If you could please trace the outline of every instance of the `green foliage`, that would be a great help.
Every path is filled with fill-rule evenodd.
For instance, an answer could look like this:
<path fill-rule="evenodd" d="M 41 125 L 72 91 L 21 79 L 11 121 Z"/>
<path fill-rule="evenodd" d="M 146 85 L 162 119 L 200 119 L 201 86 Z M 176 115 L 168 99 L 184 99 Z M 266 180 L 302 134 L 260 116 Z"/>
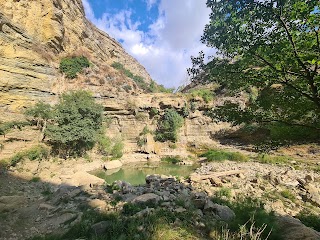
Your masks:
<path fill-rule="evenodd" d="M 153 117 L 158 115 L 159 114 L 159 110 L 156 108 L 152 107 L 149 112 L 150 117 L 153 118 Z"/>
<path fill-rule="evenodd" d="M 29 120 L 32 124 L 36 125 L 39 129 L 42 129 L 47 121 L 50 119 L 52 119 L 52 109 L 50 104 L 48 104 L 41 102 L 37 102 L 33 107 L 27 108 L 26 112 L 25 110 L 25 115 L 30 118 Z"/>
<path fill-rule="evenodd" d="M 200 97 L 201 98 L 207 103 L 211 102 L 214 98 L 214 93 L 208 89 L 198 89 L 196 90 L 192 90 L 190 94 L 192 98 Z"/>
<path fill-rule="evenodd" d="M 116 138 L 115 140 L 114 138 L 114 143 L 113 147 L 111 151 L 111 153 L 113 157 L 113 158 L 118 159 L 116 158 L 121 158 L 123 155 L 124 144 L 121 138 Z"/>
<path fill-rule="evenodd" d="M 66 93 L 61 96 L 59 104 L 56 105 L 54 109 L 54 115 L 53 122 L 48 125 L 46 132 L 49 137 L 52 144 L 57 153 L 66 157 L 69 155 L 81 155 L 88 149 L 92 148 L 101 130 L 103 117 L 102 118 L 103 111 L 103 107 L 95 102 L 91 94 L 85 91 L 76 91 L 74 92 Z"/>
<path fill-rule="evenodd" d="M 266 226 L 266 230 L 262 232 L 262 237 L 266 238 L 270 232 L 268 239 L 278 240 L 282 239 L 280 230 L 277 225 L 276 217 L 273 212 L 268 213 L 264 208 L 264 203 L 259 200 L 251 198 L 239 198 L 234 201 L 228 201 L 224 199 L 217 197 L 213 198 L 213 202 L 220 204 L 226 205 L 231 208 L 234 212 L 236 216 L 235 218 L 227 223 L 227 228 L 232 232 L 237 232 L 240 226 L 245 226 L 246 232 L 250 232 L 250 226 L 254 224 L 258 228 Z"/>
<path fill-rule="evenodd" d="M 98 137 L 97 146 L 99 153 L 105 156 L 112 156 L 113 159 L 121 158 L 123 154 L 123 150 L 124 146 L 122 139 L 118 137 L 111 139 L 108 137 L 104 135 L 101 135 Z"/>
<path fill-rule="evenodd" d="M 13 167 L 17 165 L 17 164 L 25 159 L 34 160 L 41 160 L 46 159 L 49 157 L 50 153 L 49 149 L 43 145 L 37 145 L 27 150 L 16 153 L 14 156 L 9 159 L 8 160 L 8 165 Z"/>
<path fill-rule="evenodd" d="M 83 70 L 83 69 L 88 67 L 90 66 L 90 62 L 89 61 L 86 57 L 82 56 L 78 56 L 76 57 L 71 57 L 63 58 L 60 63 L 60 71 L 66 74 L 66 77 L 69 78 L 73 79 L 77 77 L 77 74 Z"/>
<path fill-rule="evenodd" d="M 215 194 L 216 197 L 221 198 L 226 197 L 224 198 L 230 199 L 232 195 L 231 193 L 231 189 L 230 188 L 222 187 L 222 188 L 218 190 Z"/>
<path fill-rule="evenodd" d="M 168 156 L 161 158 L 161 161 L 173 164 L 176 164 L 182 161 L 180 157 L 178 156 Z"/>
<path fill-rule="evenodd" d="M 209 0 L 206 5 L 211 9 L 210 22 L 205 28 L 202 40 L 207 46 L 216 48 L 220 52 L 219 57 L 215 57 L 205 64 L 203 52 L 199 57 L 192 58 L 194 67 L 188 70 L 194 80 L 217 82 L 221 87 L 225 89 L 233 96 L 246 92 L 248 97 L 245 107 L 231 102 L 226 102 L 224 106 L 217 107 L 210 115 L 214 118 L 224 121 L 228 121 L 234 124 L 258 122 L 256 123 L 277 122 L 295 126 L 303 125 L 315 129 L 319 137 L 320 121 L 320 73 L 318 69 L 319 63 L 319 22 L 320 14 L 319 10 L 320 6 L 319 1 L 301 1 L 297 0 L 281 1 L 233 1 L 225 0 L 219 1 Z"/>
<path fill-rule="evenodd" d="M 284 156 L 274 156 L 267 154 L 259 154 L 256 160 L 259 162 L 263 163 L 272 164 L 279 164 L 287 163 L 292 160 L 290 157 Z"/>
<path fill-rule="evenodd" d="M 124 67 L 121 63 L 117 62 L 113 62 L 111 65 L 112 67 L 118 70 L 123 70 L 124 68 Z"/>
<path fill-rule="evenodd" d="M 118 70 L 124 74 L 126 76 L 130 78 L 142 89 L 150 92 L 150 86 L 148 86 L 143 77 L 136 75 L 135 75 L 129 70 L 124 67 L 121 63 L 115 62 L 111 64 L 112 67 Z"/>
<path fill-rule="evenodd" d="M 296 217 L 297 218 L 305 225 L 312 228 L 317 231 L 320 232 L 320 216 L 317 214 L 312 213 L 306 210 L 304 210 L 300 212 Z"/>
<path fill-rule="evenodd" d="M 215 161 L 222 161 L 227 160 L 241 162 L 245 162 L 249 160 L 249 158 L 245 155 L 238 152 L 230 152 L 222 150 L 212 149 L 200 155 L 202 157 L 206 157 L 208 162 Z"/>
<path fill-rule="evenodd" d="M 139 137 L 137 137 L 137 145 L 140 147 L 144 146 L 145 144 L 146 146 L 147 140 L 146 135 L 150 133 L 151 134 L 152 134 L 152 130 L 151 132 L 147 126 L 145 126 L 139 135 Z"/>
<path fill-rule="evenodd" d="M 158 127 L 156 131 L 155 136 L 156 141 L 165 142 L 165 141 L 169 141 L 176 142 L 178 138 L 177 133 L 177 132 L 182 126 L 184 122 L 184 120 L 182 116 L 177 113 L 174 109 L 167 109 L 162 117 L 159 121 L 158 123 Z"/>
<path fill-rule="evenodd" d="M 11 130 L 16 128 L 20 130 L 23 128 L 21 127 L 29 126 L 30 124 L 29 122 L 19 121 L 9 121 L 11 122 L 6 122 L 0 123 L 0 135 L 4 135 L 10 131 Z"/>
<path fill-rule="evenodd" d="M 290 200 L 294 202 L 296 199 L 295 195 L 289 190 L 287 189 L 285 190 L 284 190 L 280 192 L 281 196 Z"/>
<path fill-rule="evenodd" d="M 112 140 L 108 137 L 104 135 L 100 135 L 97 142 L 98 149 L 99 153 L 106 156 L 111 154 L 112 146 Z"/>

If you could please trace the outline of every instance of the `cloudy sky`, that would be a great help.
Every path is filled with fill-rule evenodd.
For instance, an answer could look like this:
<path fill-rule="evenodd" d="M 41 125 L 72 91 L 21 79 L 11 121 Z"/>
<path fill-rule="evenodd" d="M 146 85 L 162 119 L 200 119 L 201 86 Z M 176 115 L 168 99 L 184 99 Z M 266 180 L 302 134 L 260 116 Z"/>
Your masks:
<path fill-rule="evenodd" d="M 199 51 L 203 50 L 210 55 L 214 53 L 214 49 L 209 49 L 204 45 L 200 43 L 200 38 L 202 34 L 205 24 L 209 22 L 209 17 L 210 11 L 206 7 L 206 0 L 83 0 L 87 18 L 93 22 L 96 26 L 116 39 L 122 44 L 126 51 L 136 58 L 147 70 L 155 81 L 168 87 L 177 87 L 186 83 L 187 79 L 186 68 L 191 66 L 190 56 L 197 55 Z"/>

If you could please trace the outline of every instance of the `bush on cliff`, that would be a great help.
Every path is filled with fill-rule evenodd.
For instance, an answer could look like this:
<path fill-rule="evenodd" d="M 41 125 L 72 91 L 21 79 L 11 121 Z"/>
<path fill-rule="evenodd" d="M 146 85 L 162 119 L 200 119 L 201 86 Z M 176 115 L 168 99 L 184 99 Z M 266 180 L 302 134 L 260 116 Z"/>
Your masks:
<path fill-rule="evenodd" d="M 86 68 L 90 66 L 90 62 L 89 61 L 86 57 L 82 56 L 78 56 L 76 57 L 71 57 L 63 58 L 60 63 L 60 71 L 64 73 L 65 73 L 66 77 L 72 79 L 76 78 L 78 73 L 80 72 L 85 68 Z"/>
<path fill-rule="evenodd" d="M 158 141 L 162 142 L 169 141 L 176 142 L 178 138 L 177 133 L 178 129 L 182 127 L 184 120 L 182 116 L 177 113 L 174 109 L 168 109 L 159 121 L 158 123 L 158 127 L 156 131 L 155 140 Z"/>

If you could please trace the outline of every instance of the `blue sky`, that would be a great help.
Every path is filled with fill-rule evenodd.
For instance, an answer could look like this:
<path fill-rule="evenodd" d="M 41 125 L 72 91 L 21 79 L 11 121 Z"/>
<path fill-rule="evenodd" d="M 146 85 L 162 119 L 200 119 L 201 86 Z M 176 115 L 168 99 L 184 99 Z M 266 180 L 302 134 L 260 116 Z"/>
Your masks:
<path fill-rule="evenodd" d="M 188 77 L 186 72 L 186 68 L 191 66 L 190 55 L 196 55 L 199 51 L 203 50 L 210 55 L 214 54 L 214 50 L 208 48 L 199 42 L 205 25 L 209 21 L 210 10 L 206 8 L 206 0 L 83 0 L 84 5 L 87 18 L 94 23 L 97 27 L 106 32 L 120 42 L 129 54 L 135 57 L 147 70 L 155 81 L 168 87 L 176 87 L 188 83 Z"/>

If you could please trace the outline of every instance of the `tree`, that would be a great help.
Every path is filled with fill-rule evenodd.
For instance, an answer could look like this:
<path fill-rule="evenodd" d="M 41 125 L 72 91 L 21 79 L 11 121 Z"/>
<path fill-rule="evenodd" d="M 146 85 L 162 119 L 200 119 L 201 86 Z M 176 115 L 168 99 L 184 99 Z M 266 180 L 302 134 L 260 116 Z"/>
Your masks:
<path fill-rule="evenodd" d="M 213 117 L 236 124 L 247 122 L 256 122 L 260 123 L 275 122 L 291 125 L 301 125 L 320 130 L 320 35 L 320 3 L 316 0 L 303 1 L 297 0 L 267 0 L 263 1 L 255 0 L 208 0 L 207 5 L 211 10 L 210 23 L 206 25 L 202 40 L 207 46 L 217 48 L 219 55 L 211 59 L 207 64 L 203 64 L 203 58 L 202 54 L 197 58 L 193 58 L 193 69 L 188 69 L 191 74 L 197 73 L 192 80 L 215 81 L 235 96 L 241 92 L 247 93 L 248 99 L 244 107 L 236 103 L 228 102 L 211 113 Z"/>
<path fill-rule="evenodd" d="M 103 117 L 103 107 L 95 102 L 91 94 L 85 91 L 76 91 L 74 92 L 66 93 L 61 96 L 60 103 L 55 106 L 54 111 L 53 123 L 48 124 L 46 132 L 56 150 L 65 157 L 69 155 L 81 155 L 88 149 L 92 148 L 101 130 Z"/>
<path fill-rule="evenodd" d="M 184 121 L 182 116 L 177 113 L 174 109 L 167 109 L 163 116 L 162 117 L 159 121 L 157 130 L 156 131 L 155 139 L 158 141 L 162 142 L 169 141 L 176 142 L 178 138 L 177 133 L 178 129 L 182 126 Z"/>
<path fill-rule="evenodd" d="M 50 104 L 48 104 L 41 102 L 37 102 L 34 106 L 29 108 L 25 111 L 25 115 L 30 119 L 28 120 L 32 123 L 35 123 L 37 127 L 41 132 L 41 136 L 40 139 L 42 142 L 45 137 L 45 135 L 44 135 L 46 127 L 48 120 L 52 119 L 52 108 Z"/>

